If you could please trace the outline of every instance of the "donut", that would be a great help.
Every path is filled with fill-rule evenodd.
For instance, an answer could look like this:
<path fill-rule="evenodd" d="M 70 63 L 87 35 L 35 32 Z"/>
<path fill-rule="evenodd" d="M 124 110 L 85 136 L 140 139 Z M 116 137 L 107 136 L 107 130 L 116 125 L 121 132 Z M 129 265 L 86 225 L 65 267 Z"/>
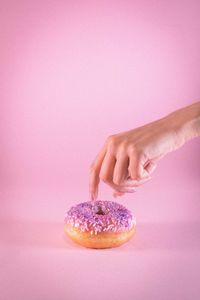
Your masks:
<path fill-rule="evenodd" d="M 71 207 L 65 215 L 64 222 L 64 230 L 68 237 L 75 242 L 85 247 L 90 248 L 94 248 L 98 249 L 103 248 L 110 248 L 119 246 L 123 244 L 128 241 L 132 237 L 135 232 L 136 221 L 134 217 L 131 212 L 125 207 L 117 202 L 111 201 L 95 200 L 97 201 L 91 201 L 83 202 Z"/>

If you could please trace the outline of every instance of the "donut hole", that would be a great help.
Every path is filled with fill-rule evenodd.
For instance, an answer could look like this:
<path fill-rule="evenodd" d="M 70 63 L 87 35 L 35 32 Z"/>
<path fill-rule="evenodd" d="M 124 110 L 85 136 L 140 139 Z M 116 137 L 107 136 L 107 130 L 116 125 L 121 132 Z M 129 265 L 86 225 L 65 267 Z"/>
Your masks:
<path fill-rule="evenodd" d="M 106 215 L 107 213 L 107 211 L 105 210 L 106 209 L 100 206 L 96 206 L 98 207 L 95 207 L 95 214 L 100 215 Z"/>
<path fill-rule="evenodd" d="M 105 212 L 101 209 L 100 209 L 95 213 L 98 215 L 105 215 Z"/>

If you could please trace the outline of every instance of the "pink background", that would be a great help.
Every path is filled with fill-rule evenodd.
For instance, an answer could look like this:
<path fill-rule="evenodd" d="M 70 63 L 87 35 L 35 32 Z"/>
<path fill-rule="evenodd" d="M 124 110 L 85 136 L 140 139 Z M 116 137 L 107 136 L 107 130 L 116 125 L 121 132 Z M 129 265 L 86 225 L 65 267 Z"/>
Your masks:
<path fill-rule="evenodd" d="M 105 250 L 84 249 L 70 242 L 63 234 L 63 220 L 65 211 L 74 204 L 88 200 L 88 182 L 89 166 L 108 135 L 136 127 L 160 117 L 180 107 L 198 100 L 200 96 L 200 2 L 196 0 L 143 1 L 50 1 L 0 0 L 0 191 L 1 199 L 0 222 L 0 294 L 2 300 L 18 299 L 43 300 L 67 299 L 71 300 L 110 299 L 114 300 L 199 299 L 200 255 L 200 170 L 200 139 L 193 140 L 178 151 L 169 155 L 161 161 L 151 181 L 142 187 L 134 195 L 127 195 L 117 200 L 133 211 L 138 223 L 136 236 L 128 243 L 120 248 Z M 111 190 L 101 183 L 99 199 L 113 200 Z"/>

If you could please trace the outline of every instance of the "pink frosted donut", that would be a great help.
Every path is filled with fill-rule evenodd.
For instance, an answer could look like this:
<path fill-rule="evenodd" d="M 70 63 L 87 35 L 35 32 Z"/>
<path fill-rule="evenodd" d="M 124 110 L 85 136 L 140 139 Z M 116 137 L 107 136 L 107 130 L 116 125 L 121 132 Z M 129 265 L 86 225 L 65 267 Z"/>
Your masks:
<path fill-rule="evenodd" d="M 98 201 L 89 201 L 77 204 L 76 206 L 71 207 L 69 211 L 65 214 L 65 224 L 64 228 L 65 232 L 72 240 L 81 245 L 86 247 L 93 248 L 107 248 L 116 247 L 128 241 L 132 237 L 135 232 L 136 221 L 131 212 L 125 207 L 117 202 L 97 200 Z"/>

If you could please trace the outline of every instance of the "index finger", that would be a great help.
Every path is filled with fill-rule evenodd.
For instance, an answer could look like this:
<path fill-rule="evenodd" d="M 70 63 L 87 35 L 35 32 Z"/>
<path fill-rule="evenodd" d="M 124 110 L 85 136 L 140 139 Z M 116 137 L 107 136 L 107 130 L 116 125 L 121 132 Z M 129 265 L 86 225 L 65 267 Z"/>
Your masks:
<path fill-rule="evenodd" d="M 97 198 L 98 194 L 98 187 L 100 179 L 99 180 L 99 175 L 101 168 L 102 163 L 106 153 L 106 145 L 104 145 L 104 146 L 95 159 L 91 165 L 90 169 L 89 186 L 89 191 L 91 200 L 95 200 Z"/>

